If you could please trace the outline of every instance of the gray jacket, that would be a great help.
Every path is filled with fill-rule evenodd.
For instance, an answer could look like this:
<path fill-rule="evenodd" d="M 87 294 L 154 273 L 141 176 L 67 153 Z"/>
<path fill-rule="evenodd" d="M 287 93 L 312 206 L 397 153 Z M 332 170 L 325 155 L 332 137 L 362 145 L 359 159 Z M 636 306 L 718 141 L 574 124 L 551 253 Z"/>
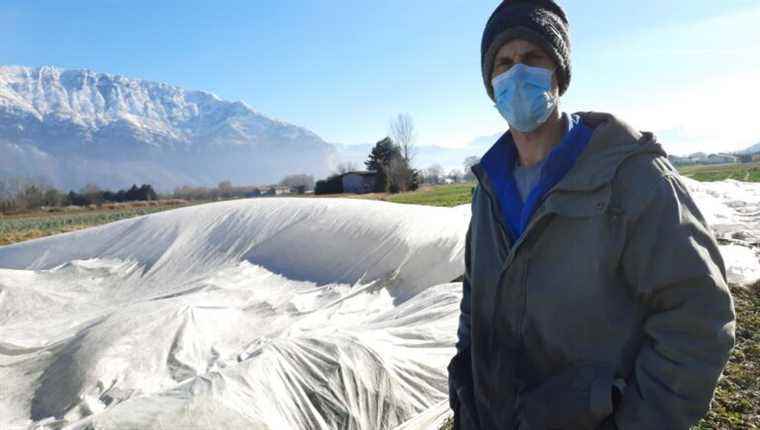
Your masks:
<path fill-rule="evenodd" d="M 473 194 L 472 215 L 467 235 L 457 354 L 449 365 L 450 401 L 460 428 L 484 430 L 526 428 L 517 423 L 527 416 L 531 422 L 554 422 L 550 428 L 575 429 L 688 429 L 707 412 L 717 382 L 734 345 L 735 312 L 725 276 L 725 268 L 715 240 L 688 191 L 651 133 L 640 133 L 608 114 L 580 113 L 584 122 L 595 130 L 588 145 L 566 176 L 546 194 L 524 234 L 513 244 L 504 230 L 504 220 L 486 172 L 480 163 L 470 168 L 479 180 Z M 611 394 L 619 387 L 619 399 Z"/>

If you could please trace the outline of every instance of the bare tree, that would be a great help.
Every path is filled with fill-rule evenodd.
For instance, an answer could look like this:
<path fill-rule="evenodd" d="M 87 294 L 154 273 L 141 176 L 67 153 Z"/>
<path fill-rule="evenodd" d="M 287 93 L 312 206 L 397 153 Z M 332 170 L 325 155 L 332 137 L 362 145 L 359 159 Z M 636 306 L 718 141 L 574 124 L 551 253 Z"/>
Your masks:
<path fill-rule="evenodd" d="M 0 198 L 12 198 L 24 192 L 25 189 L 31 185 L 34 185 L 41 189 L 46 190 L 53 187 L 49 180 L 43 177 L 38 176 L 36 177 L 6 177 L 0 178 Z"/>
<path fill-rule="evenodd" d="M 280 181 L 280 185 L 289 187 L 296 190 L 300 193 L 304 193 L 306 190 L 310 190 L 314 188 L 315 182 L 313 175 L 299 174 L 294 175 L 289 175 Z"/>
<path fill-rule="evenodd" d="M 414 145 L 414 140 L 416 139 L 414 123 L 410 114 L 400 114 L 390 122 L 390 136 L 395 144 L 399 146 L 401 150 L 401 154 L 408 165 L 411 167 L 412 162 L 416 154 L 416 148 Z"/>
<path fill-rule="evenodd" d="M 226 180 L 221 182 L 216 187 L 222 192 L 227 192 L 231 191 L 233 187 L 231 182 L 230 180 Z"/>
<path fill-rule="evenodd" d="M 391 174 L 397 177 L 390 181 L 395 184 L 397 189 L 401 191 L 408 191 L 417 189 L 419 172 L 411 166 L 416 155 L 416 147 L 413 145 L 416 138 L 414 123 L 410 114 L 399 114 L 395 119 L 391 120 L 389 127 L 389 132 L 393 145 L 397 147 L 400 154 L 400 158 L 391 169 Z"/>
<path fill-rule="evenodd" d="M 339 174 L 339 175 L 347 173 L 358 170 L 357 165 L 353 162 L 341 162 L 343 163 L 339 163 L 336 169 L 335 173 Z"/>
<path fill-rule="evenodd" d="M 233 192 L 233 188 L 232 184 L 230 180 L 224 180 L 217 185 L 217 190 L 221 197 L 226 198 L 228 198 L 232 196 Z"/>
<path fill-rule="evenodd" d="M 45 194 L 46 190 L 39 186 L 34 184 L 30 184 L 25 188 L 23 192 L 19 197 L 25 204 L 27 210 L 33 209 L 37 209 L 44 205 L 45 199 Z"/>
<path fill-rule="evenodd" d="M 461 176 L 462 178 L 462 172 L 457 169 L 451 169 L 448 175 L 448 178 L 452 180 L 452 181 L 456 183 L 460 182 Z"/>
<path fill-rule="evenodd" d="M 397 154 L 392 157 L 387 167 L 386 172 L 388 180 L 388 192 L 394 193 L 399 192 L 406 192 L 412 190 L 412 183 L 411 178 L 414 173 L 405 160 L 402 155 Z"/>
<path fill-rule="evenodd" d="M 25 186 L 25 182 L 21 178 L 15 177 L 7 177 L 3 178 L 0 178 L 0 199 L 9 200 L 14 198 L 23 191 Z"/>
<path fill-rule="evenodd" d="M 464 171 L 463 179 L 467 181 L 475 179 L 471 169 L 472 166 L 480 162 L 480 158 L 476 156 L 470 156 L 465 159 L 463 163 Z"/>
<path fill-rule="evenodd" d="M 443 167 L 439 164 L 434 164 L 427 168 L 426 175 L 429 183 L 435 184 L 439 184 L 442 180 L 444 173 Z"/>

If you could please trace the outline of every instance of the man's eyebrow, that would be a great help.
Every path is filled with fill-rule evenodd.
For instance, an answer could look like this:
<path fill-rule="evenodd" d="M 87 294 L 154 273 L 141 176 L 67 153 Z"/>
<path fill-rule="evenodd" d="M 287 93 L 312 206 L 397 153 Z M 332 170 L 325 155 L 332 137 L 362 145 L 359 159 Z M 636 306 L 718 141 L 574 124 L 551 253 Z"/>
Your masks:
<path fill-rule="evenodd" d="M 522 52 L 517 53 L 522 57 L 541 56 L 545 55 L 540 48 L 530 48 Z M 507 62 L 513 62 L 511 56 L 507 55 L 503 55 L 501 56 L 497 56 L 495 60 L 496 64 Z"/>
<path fill-rule="evenodd" d="M 537 48 L 532 48 L 534 49 L 530 49 L 522 53 L 522 56 L 541 55 L 542 55 L 542 51 L 541 50 Z"/>

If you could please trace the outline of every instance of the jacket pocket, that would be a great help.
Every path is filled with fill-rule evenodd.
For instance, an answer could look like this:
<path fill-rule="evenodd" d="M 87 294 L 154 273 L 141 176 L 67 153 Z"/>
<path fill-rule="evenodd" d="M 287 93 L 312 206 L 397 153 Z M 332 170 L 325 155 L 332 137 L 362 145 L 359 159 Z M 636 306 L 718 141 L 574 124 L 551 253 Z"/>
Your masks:
<path fill-rule="evenodd" d="M 457 408 L 458 394 L 457 395 L 459 389 L 464 386 L 472 386 L 472 380 L 470 368 L 470 360 L 469 353 L 461 352 L 455 355 L 450 361 L 447 367 L 448 375 L 449 400 L 451 409 L 456 412 Z"/>
<path fill-rule="evenodd" d="M 582 430 L 593 430 L 598 428 L 613 411 L 612 399 L 613 379 L 614 371 L 611 367 L 601 363 L 597 364 L 584 362 L 577 363 L 554 375 L 535 388 L 521 395 L 519 403 L 519 422 L 527 428 L 554 428 Z"/>
<path fill-rule="evenodd" d="M 570 192 L 555 192 L 551 197 L 546 200 L 547 211 L 563 217 L 574 218 L 585 218 L 603 215 L 610 203 L 611 197 L 611 186 L 608 184 L 594 190 L 582 194 Z"/>
<path fill-rule="evenodd" d="M 609 416 L 613 411 L 612 393 L 614 386 L 613 375 L 611 369 L 606 367 L 600 367 L 595 369 L 595 374 L 590 386 L 589 393 L 589 407 L 593 416 L 601 420 Z"/>

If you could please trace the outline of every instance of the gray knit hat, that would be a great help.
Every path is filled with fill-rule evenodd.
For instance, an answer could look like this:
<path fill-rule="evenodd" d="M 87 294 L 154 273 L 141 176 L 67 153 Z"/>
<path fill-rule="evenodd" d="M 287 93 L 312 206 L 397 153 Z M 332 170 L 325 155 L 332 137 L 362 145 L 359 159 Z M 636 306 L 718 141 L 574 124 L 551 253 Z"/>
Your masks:
<path fill-rule="evenodd" d="M 504 0 L 493 13 L 487 23 L 483 35 L 481 47 L 482 71 L 484 83 L 490 98 L 494 99 L 491 77 L 496 54 L 503 45 L 513 39 L 523 39 L 541 46 L 552 58 L 558 66 L 557 75 L 560 95 L 564 94 L 568 87 L 571 79 L 570 43 L 567 17 L 561 7 L 552 0 Z"/>

